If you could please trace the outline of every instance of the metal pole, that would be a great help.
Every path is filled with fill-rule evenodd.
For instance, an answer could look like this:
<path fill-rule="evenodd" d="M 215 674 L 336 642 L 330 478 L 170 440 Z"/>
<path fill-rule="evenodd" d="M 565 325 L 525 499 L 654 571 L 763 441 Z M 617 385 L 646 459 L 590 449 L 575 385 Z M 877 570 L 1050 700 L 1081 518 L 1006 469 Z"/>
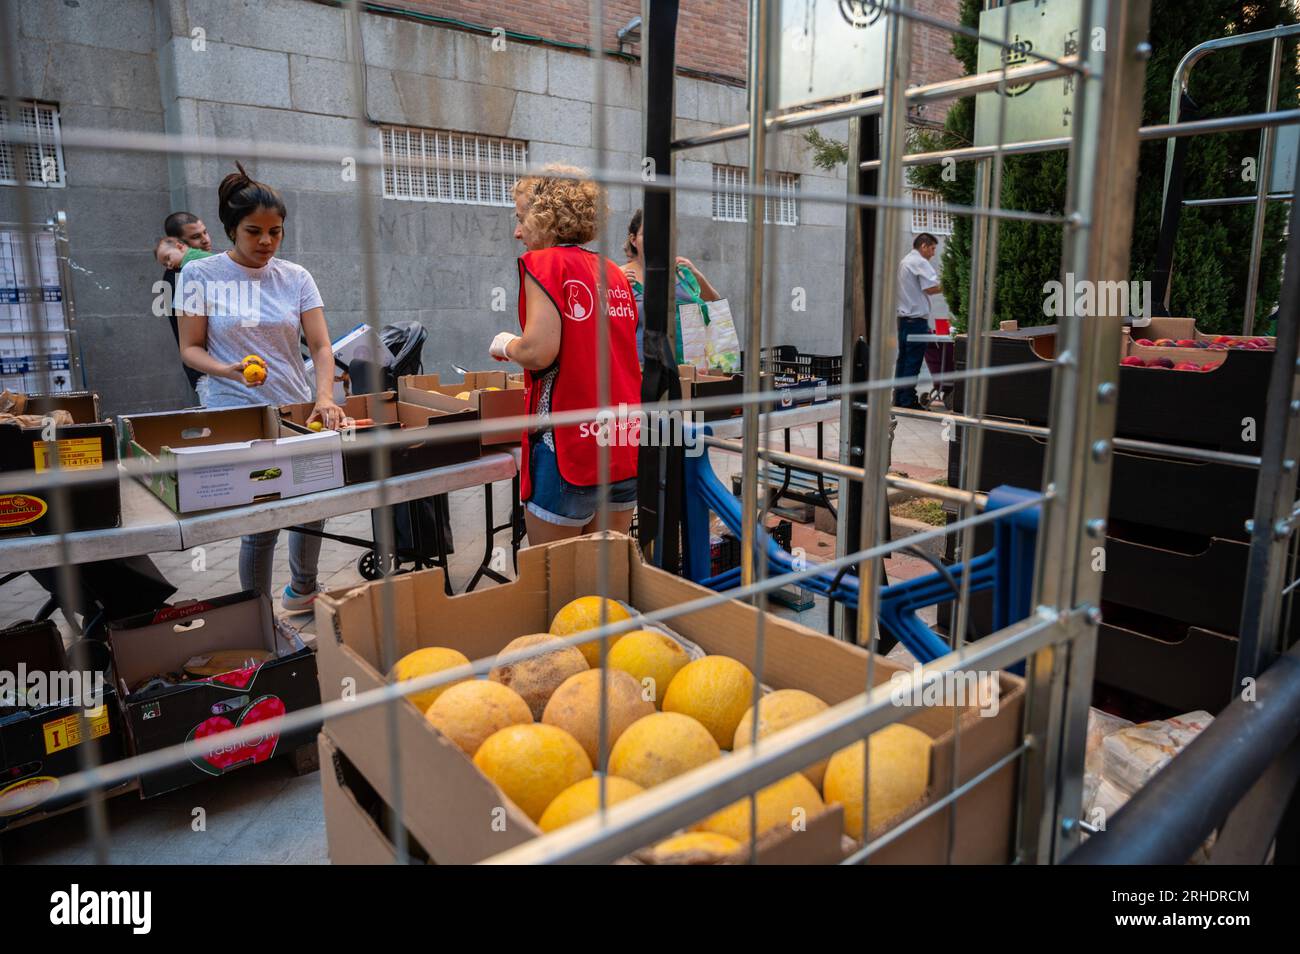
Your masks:
<path fill-rule="evenodd" d="M 1185 54 L 1176 67 L 1171 84 L 1170 109 L 1170 125 L 1178 124 L 1182 95 L 1188 91 L 1191 70 L 1198 61 L 1206 55 L 1217 50 L 1260 42 L 1271 39 L 1278 43 L 1284 37 L 1300 34 L 1300 23 L 1275 27 L 1268 30 L 1211 39 L 1194 47 Z M 1173 142 L 1168 146 L 1162 199 L 1168 192 L 1173 163 Z"/>
<path fill-rule="evenodd" d="M 906 89 L 911 57 L 911 22 L 903 16 L 896 16 L 890 21 L 885 50 L 886 71 L 881 122 L 881 156 L 884 163 L 878 194 L 886 199 L 896 199 L 903 190 L 904 170 L 897 160 L 906 149 Z M 872 283 L 869 339 L 869 380 L 888 379 L 898 350 L 897 309 L 897 281 L 893 279 L 902 213 L 896 208 L 888 205 L 877 212 L 875 234 L 875 265 L 881 279 Z M 885 482 L 890 456 L 889 422 L 893 393 L 879 392 L 869 398 L 864 443 L 864 479 L 861 494 L 862 505 L 858 550 L 875 545 L 883 536 L 885 513 Z M 857 642 L 874 652 L 877 638 L 877 600 L 881 567 L 874 560 L 860 564 Z"/>
<path fill-rule="evenodd" d="M 795 111 L 766 119 L 763 129 L 773 131 L 786 130 L 878 113 L 884 108 L 884 98 L 878 94 L 860 99 Z M 1002 83 L 1003 69 L 910 87 L 904 94 L 908 103 L 920 104 L 967 96 L 994 89 Z M 1078 57 L 1064 57 L 1058 64 L 1047 62 L 1007 69 L 1007 85 L 1042 81 L 1075 74 Z M 738 124 L 673 141 L 674 150 L 702 147 L 740 139 L 750 134 L 750 124 Z"/>
<path fill-rule="evenodd" d="M 1269 190 L 1276 133 L 1272 127 L 1263 127 L 1260 136 L 1260 153 L 1256 166 L 1257 183 L 1249 262 L 1243 312 L 1243 334 L 1249 335 L 1253 333 Z M 1279 92 L 1282 51 L 1282 39 L 1276 36 L 1272 41 L 1266 110 L 1270 112 L 1276 111 Z"/>
<path fill-rule="evenodd" d="M 868 288 L 877 280 L 874 271 L 865 266 L 874 259 L 874 222 L 875 210 L 850 204 L 845 210 L 845 281 L 844 285 L 841 356 L 841 384 L 855 384 L 857 342 L 866 338 Z M 874 195 L 878 190 L 878 174 L 861 171 L 858 165 L 864 156 L 879 156 L 879 120 L 874 115 L 850 118 L 848 142 L 849 167 L 846 173 L 846 195 L 851 204 L 865 192 Z M 852 553 L 859 538 L 860 500 L 848 480 L 840 479 L 838 495 L 840 504 L 836 525 L 836 556 Z M 855 415 L 854 401 L 844 398 L 840 404 L 838 461 L 843 466 L 853 465 L 861 460 L 862 448 L 853 442 Z M 856 612 L 838 603 L 834 605 L 831 631 L 844 640 L 852 642 L 856 628 Z"/>
<path fill-rule="evenodd" d="M 1035 603 L 1070 615 L 1078 633 L 1060 652 L 1037 653 L 1026 670 L 1031 684 L 1027 699 L 1027 730 L 1033 741 L 1021 818 L 1020 845 L 1022 860 L 1057 861 L 1077 844 L 1087 717 L 1091 697 L 1102 574 L 1094 569 L 1095 548 L 1103 546 L 1109 497 L 1122 316 L 1099 315 L 1061 320 L 1058 352 L 1072 356 L 1058 369 L 1052 399 L 1049 486 L 1061 492 L 1044 507 L 1039 542 Z M 1097 79 L 1076 86 L 1072 152 L 1066 206 L 1071 222 L 1064 237 L 1063 271 L 1093 281 L 1127 279 L 1138 160 L 1138 139 L 1145 71 L 1150 0 L 1095 0 L 1085 6 L 1081 34 L 1087 36 L 1093 23 L 1105 27 L 1106 51 L 1089 54 Z"/>
<path fill-rule="evenodd" d="M 1297 463 L 1300 458 L 1300 390 L 1297 386 L 1297 356 L 1300 352 L 1300 329 L 1296 328 L 1300 310 L 1300 230 L 1292 229 L 1286 253 L 1287 266 L 1280 297 L 1281 307 L 1266 403 L 1268 414 L 1264 421 L 1261 445 L 1261 467 L 1257 484 L 1241 624 L 1239 631 L 1234 687 L 1242 688 L 1242 681 L 1257 675 L 1277 651 L 1278 624 L 1281 612 L 1281 592 L 1286 573 L 1286 554 L 1294 528 L 1293 507 L 1295 499 Z M 1294 187 L 1300 196 L 1300 180 Z"/>
<path fill-rule="evenodd" d="M 768 22 L 768 0 L 751 0 L 749 18 L 749 147 L 748 164 L 749 183 L 752 188 L 765 183 L 766 118 L 767 108 L 765 88 Z M 746 366 L 744 370 L 744 390 L 749 396 L 760 392 L 764 277 L 764 234 L 765 196 L 756 193 L 750 200 L 749 283 L 749 306 Z M 762 406 L 752 402 L 743 408 L 745 455 L 742 467 L 742 530 L 741 575 L 743 586 L 754 582 L 758 478 L 757 452 L 762 435 L 759 420 Z"/>
<path fill-rule="evenodd" d="M 75 293 L 73 287 L 73 280 L 67 216 L 65 211 L 56 211 L 53 221 L 53 229 L 63 303 L 63 308 L 67 330 L 65 337 L 69 351 L 70 372 L 76 376 L 80 389 L 86 389 L 87 382 L 82 361 L 80 338 L 76 323 Z"/>

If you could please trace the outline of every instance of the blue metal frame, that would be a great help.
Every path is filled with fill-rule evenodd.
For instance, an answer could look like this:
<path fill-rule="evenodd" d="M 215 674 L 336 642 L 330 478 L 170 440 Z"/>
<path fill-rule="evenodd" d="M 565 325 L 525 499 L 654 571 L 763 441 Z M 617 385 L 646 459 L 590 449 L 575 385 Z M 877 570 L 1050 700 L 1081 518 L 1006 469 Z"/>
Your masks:
<path fill-rule="evenodd" d="M 994 546 L 989 552 L 948 568 L 957 585 L 968 575 L 970 593 L 993 590 L 993 625 L 999 630 L 1029 616 L 1035 551 L 1040 507 L 1022 509 L 993 522 Z M 685 460 L 686 484 L 683 506 L 683 574 L 691 580 L 722 592 L 740 585 L 740 567 L 712 576 L 709 531 L 711 510 L 738 537 L 741 533 L 741 509 L 739 501 L 719 481 L 705 452 Z M 916 616 L 919 609 L 951 601 L 956 595 L 944 575 L 935 573 L 881 588 L 878 619 L 881 631 L 898 639 L 922 664 L 949 653 L 949 644 Z M 853 574 L 825 572 L 804 578 L 799 585 L 854 608 L 858 603 L 858 580 Z M 769 575 L 782 575 L 796 570 L 793 556 L 783 550 L 761 526 L 755 541 L 766 551 Z M 1031 491 L 1003 486 L 989 493 L 986 510 L 998 510 L 1036 495 Z"/>

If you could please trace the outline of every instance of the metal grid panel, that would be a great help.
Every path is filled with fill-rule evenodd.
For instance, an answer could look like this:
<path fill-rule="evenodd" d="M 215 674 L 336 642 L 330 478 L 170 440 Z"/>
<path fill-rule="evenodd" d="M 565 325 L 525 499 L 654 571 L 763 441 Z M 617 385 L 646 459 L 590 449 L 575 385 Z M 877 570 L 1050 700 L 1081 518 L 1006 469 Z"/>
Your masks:
<path fill-rule="evenodd" d="M 400 200 L 509 207 L 513 205 L 512 186 L 517 175 L 514 171 L 527 167 L 527 143 L 519 140 L 465 133 L 384 125 L 380 130 L 383 197 Z"/>
<path fill-rule="evenodd" d="M 1055 861 L 1073 844 L 1065 833 L 1081 765 L 1075 747 L 1080 729 L 1080 687 L 1088 684 L 1096 621 L 1092 612 L 1096 583 L 1080 575 L 1084 529 L 1105 507 L 1114 395 L 1104 335 L 1084 335 L 1074 327 L 1057 359 L 1037 367 L 1056 376 L 1051 438 L 1052 484 L 1024 506 L 1042 505 L 1047 520 L 1040 544 L 1038 606 L 1028 619 L 972 644 L 955 640 L 952 653 L 930 664 L 928 671 L 999 669 L 1028 658 L 1030 693 L 1024 741 L 989 771 L 1022 759 L 1021 861 Z M 1114 39 L 1110 53 L 1081 66 L 1045 58 L 1031 70 L 1081 72 L 1073 138 L 1055 146 L 1073 146 L 1066 217 L 1048 216 L 998 208 L 1000 161 L 1017 146 L 1002 143 L 981 155 L 977 205 L 950 213 L 973 215 L 978 226 L 971 300 L 987 317 L 996 275 L 997 224 L 1009 218 L 1067 224 L 1066 263 L 1079 275 L 1109 276 L 1128 266 L 1124 215 L 1107 217 L 1112 202 L 1124 213 L 1124 171 L 1138 140 L 1133 108 L 1142 87 L 1139 45 L 1145 34 L 1146 3 L 1120 4 L 1087 2 L 1083 23 L 1102 22 Z M 666 784 L 656 797 L 607 808 L 601 785 L 601 813 L 496 860 L 611 860 L 897 720 L 907 714 L 877 688 L 754 748 L 753 757 L 715 762 Z M 525 171 L 526 154 L 501 139 L 500 168 L 492 142 L 461 134 L 393 127 L 382 130 L 379 156 L 361 150 L 363 173 L 381 172 L 384 196 L 502 204 L 516 175 Z M 888 478 L 888 394 L 891 389 L 893 290 L 889 281 L 871 286 L 872 374 L 832 390 L 832 395 L 867 408 L 867 465 L 807 462 L 855 482 L 865 514 L 860 540 L 825 566 L 856 567 L 869 585 L 875 560 L 901 547 L 881 540 L 880 508 Z M 883 114 L 883 187 L 866 194 L 852 186 L 843 202 L 853 214 L 870 209 L 877 215 L 876 270 L 887 264 L 905 214 L 917 205 L 903 197 L 904 129 L 908 101 L 940 93 L 906 87 L 911 21 L 936 23 L 902 2 L 889 6 L 888 81 L 880 96 L 780 120 L 785 127 L 854 115 Z M 765 168 L 766 114 L 762 81 L 751 87 L 750 167 L 724 176 L 725 209 L 744 211 L 756 201 L 766 212 L 750 221 L 751 354 L 764 345 L 764 271 L 780 250 L 764 241 L 767 201 L 795 202 Z M 764 560 L 755 560 L 753 521 L 745 522 L 745 586 L 567 639 L 570 645 L 598 636 L 602 641 L 650 621 L 669 620 L 738 598 L 753 599 L 762 610 L 769 592 L 817 571 L 812 569 L 768 579 Z M 356 700 L 328 700 L 317 710 L 295 713 L 279 723 L 282 730 L 383 705 L 389 716 L 385 745 L 396 784 L 401 777 L 395 715 L 402 695 L 458 680 L 467 673 L 457 670 L 379 690 Z M 777 392 L 763 393 L 755 376 L 745 383 L 744 512 L 762 518 L 762 459 L 777 459 L 761 445 L 760 410 Z M 265 732 L 270 722 L 208 741 L 150 755 L 69 779 L 68 789 L 94 792 L 117 779 Z M 384 657 L 392 661 L 396 639 L 392 580 L 379 584 Z M 362 228 L 361 239 L 368 312 L 378 313 L 373 230 Z M 928 535 L 931 539 L 989 522 L 977 495 L 947 490 L 968 508 L 963 521 Z M 392 431 L 369 440 L 383 495 L 388 449 L 411 439 Z M 604 108 L 600 4 L 591 4 L 596 65 L 595 113 Z M 137 145 L 173 154 L 202 153 L 207 143 L 140 136 Z M 441 439 L 520 428 L 534 421 L 518 420 L 442 428 Z M 959 375 L 976 384 L 995 375 L 1026 372 L 1027 367 L 991 368 L 975 348 L 970 367 Z M 1010 85 L 1006 63 L 1000 75 L 947 84 L 946 96 Z M 407 859 L 399 784 L 394 785 L 392 834 L 399 862 Z M 872 646 L 876 590 L 866 585 L 858 642 Z M 942 794 L 928 812 L 951 810 L 956 798 L 988 777 L 986 773 Z M 107 839 L 102 804 L 89 816 L 98 854 L 107 857 Z M 761 37 L 767 28 L 768 2 L 751 0 L 751 34 Z M 600 459 L 600 525 L 608 525 L 608 454 Z M 700 186 L 676 181 L 669 172 L 643 188 L 681 190 Z M 608 184 L 637 184 L 639 180 L 602 168 L 594 177 Z M 985 422 L 979 397 L 962 423 L 978 432 Z M 757 680 L 763 678 L 763 614 L 756 622 Z M 608 404 L 608 367 L 598 362 L 598 404 Z M 765 65 L 761 41 L 751 48 L 751 75 L 762 77 Z M 72 593 L 76 567 L 65 559 L 61 591 Z M 292 145 L 265 144 L 250 152 L 295 154 Z M 608 560 L 600 560 L 597 593 L 608 593 Z M 249 144 L 216 143 L 212 154 L 233 155 Z M 551 417 L 551 423 L 579 423 L 590 410 Z M 372 191 L 362 190 L 362 219 L 375 213 Z M 867 860 L 881 842 L 862 844 L 850 860 Z M 597 158 L 605 160 L 603 123 L 596 122 Z M 358 115 L 357 144 L 364 147 L 369 128 Z M 360 90 L 363 66 L 353 52 L 354 83 Z M 51 484 L 62 488 L 74 478 L 55 472 Z M 347 5 L 354 37 L 360 10 Z M 320 149 L 318 161 L 336 161 L 334 150 Z M 472 671 L 484 672 L 494 659 L 473 662 Z M 977 442 L 968 466 L 980 470 Z M 391 523 L 380 521 L 380 536 L 391 535 Z M 763 173 L 765 189 L 747 187 Z M 67 547 L 67 527 L 61 526 L 58 540 Z M 608 730 L 601 707 L 601 737 Z"/>

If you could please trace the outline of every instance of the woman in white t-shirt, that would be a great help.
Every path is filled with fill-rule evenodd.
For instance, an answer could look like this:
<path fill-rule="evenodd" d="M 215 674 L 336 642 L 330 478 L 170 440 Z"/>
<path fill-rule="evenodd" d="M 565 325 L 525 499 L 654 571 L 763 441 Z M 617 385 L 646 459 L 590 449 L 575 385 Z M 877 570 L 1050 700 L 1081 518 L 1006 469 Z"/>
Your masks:
<path fill-rule="evenodd" d="M 311 418 L 332 429 L 343 425 L 343 410 L 332 400 L 333 359 L 321 296 L 307 269 L 274 256 L 283 238 L 286 206 L 274 188 L 249 178 L 239 163 L 237 172 L 225 177 L 219 187 L 219 216 L 234 247 L 227 252 L 189 263 L 181 270 L 176 292 L 181 357 L 185 364 L 206 376 L 198 384 L 199 401 L 206 407 L 315 402 Z M 291 580 L 282 596 L 282 605 L 291 612 L 308 611 L 318 591 L 316 577 L 321 538 L 290 531 Z M 243 536 L 239 564 L 241 586 L 271 596 L 274 553 L 279 530 Z M 242 372 L 254 354 L 265 361 L 265 380 L 248 381 Z M 299 348 L 300 335 L 305 337 L 313 359 L 316 381 L 310 381 Z M 305 526 L 320 530 L 324 521 Z"/>

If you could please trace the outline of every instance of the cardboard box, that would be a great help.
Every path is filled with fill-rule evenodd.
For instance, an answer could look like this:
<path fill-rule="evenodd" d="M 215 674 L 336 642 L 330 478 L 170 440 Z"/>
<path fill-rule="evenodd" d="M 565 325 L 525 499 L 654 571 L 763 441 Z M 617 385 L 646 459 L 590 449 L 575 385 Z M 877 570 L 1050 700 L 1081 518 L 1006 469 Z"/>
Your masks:
<path fill-rule="evenodd" d="M 397 853 L 388 831 L 388 819 L 391 809 L 355 766 L 341 751 L 325 731 L 318 738 L 323 806 L 326 824 L 328 854 L 332 864 L 367 865 L 388 865 L 397 863 Z M 408 856 L 412 863 L 430 863 L 426 851 L 408 832 L 406 840 Z"/>
<path fill-rule="evenodd" d="M 501 371 L 482 372 L 466 372 L 463 382 L 443 382 L 438 374 L 402 376 L 398 383 L 398 396 L 400 400 L 445 411 L 464 410 L 467 406 L 474 409 L 480 419 L 486 421 L 526 415 L 526 391 L 522 374 L 511 374 Z M 518 432 L 508 432 L 480 435 L 482 445 L 507 445 L 520 443 L 522 430 Z M 459 399 L 457 395 L 469 391 L 468 400 Z"/>
<path fill-rule="evenodd" d="M 340 405 L 347 416 L 356 419 L 373 419 L 377 426 L 355 432 L 359 440 L 342 442 L 342 458 L 345 482 L 350 485 L 377 479 L 373 467 L 373 452 L 362 436 L 369 431 L 403 430 L 409 437 L 419 437 L 419 432 L 443 424 L 465 423 L 477 419 L 471 410 L 440 410 L 398 400 L 394 391 L 351 396 Z M 389 476 L 398 476 L 477 459 L 482 453 L 477 436 L 467 436 L 448 441 L 421 441 L 393 448 L 389 458 Z M 279 412 L 282 423 L 294 433 L 311 434 L 306 424 L 314 408 L 312 402 L 280 406 Z M 429 430 L 429 437 L 437 433 Z"/>
<path fill-rule="evenodd" d="M 443 593 L 441 570 L 422 571 L 393 578 L 396 617 L 395 650 L 399 656 L 422 646 L 453 646 L 473 660 L 493 656 L 516 636 L 546 631 L 554 613 L 571 599 L 594 591 L 600 547 L 598 539 L 587 537 L 520 551 L 518 580 L 488 590 L 448 597 Z M 438 863 L 466 863 L 480 861 L 539 835 L 536 826 L 409 704 L 401 704 L 397 714 L 405 824 Z M 379 590 L 369 585 L 319 596 L 316 611 L 321 685 L 326 696 L 336 696 L 342 679 L 353 679 L 358 693 L 385 685 Z M 767 617 L 764 681 L 773 688 L 804 688 L 833 705 L 861 692 L 866 682 L 868 653 L 785 620 Z M 959 862 L 1005 862 L 1011 858 L 1016 767 L 1012 763 L 958 800 L 954 856 Z M 682 603 L 712 592 L 642 563 L 634 541 L 615 535 L 609 569 L 610 594 L 645 612 Z M 959 778 L 967 780 L 1019 745 L 1023 684 L 1004 674 L 999 714 L 986 719 L 971 709 L 962 715 Z M 752 667 L 756 608 L 732 601 L 671 621 L 674 629 L 709 653 L 729 655 Z M 328 721 L 326 733 L 391 805 L 391 770 L 385 746 L 375 744 L 387 734 L 387 712 L 381 707 Z M 877 861 L 942 863 L 946 856 L 948 812 L 939 812 L 880 851 Z M 948 791 L 951 774 L 953 709 L 937 708 L 917 712 L 906 720 L 935 739 L 931 765 L 931 797 Z M 806 861 L 835 861 L 814 838 L 786 849 Z M 873 673 L 880 683 L 902 667 L 878 657 Z M 491 807 L 504 807 L 505 831 L 491 829 Z"/>
<path fill-rule="evenodd" d="M 1189 348 L 1144 348 L 1128 340 L 1122 341 L 1120 359 L 1130 351 L 1145 358 L 1168 357 L 1175 362 L 1218 365 L 1210 372 L 1165 372 L 1161 369 L 1119 366 L 1119 402 L 1115 432 L 1118 437 L 1255 455 L 1267 415 L 1267 389 L 1274 351 L 1212 351 Z M 1052 375 L 1045 370 L 987 379 L 985 416 L 1003 417 L 1041 426 L 1048 424 Z M 1056 349 L 1056 326 L 1043 326 L 1014 333 L 992 333 L 990 344 L 990 362 L 994 367 L 1054 360 Z M 1152 326 L 1140 330 L 1139 337 L 1157 328 L 1178 332 L 1192 328 L 1191 319 L 1152 319 Z M 956 345 L 956 369 L 966 369 L 966 337 L 959 335 Z M 956 383 L 954 408 L 964 410 L 964 383 Z M 1256 421 L 1253 433 L 1241 423 L 1248 416 Z M 1181 337 L 1213 338 L 1194 331 Z"/>
<path fill-rule="evenodd" d="M 184 513 L 233 506 L 333 489 L 343 486 L 342 441 L 338 432 L 298 433 L 282 425 L 277 411 L 266 404 L 241 407 L 188 410 L 119 416 L 119 432 L 123 457 L 143 462 L 148 472 L 141 478 L 155 494 L 177 512 Z M 213 462 L 216 457 L 255 448 L 263 454 L 255 464 L 242 465 L 237 461 Z"/>
<path fill-rule="evenodd" d="M 743 393 L 743 375 L 737 374 L 725 375 L 708 373 L 690 365 L 678 365 L 679 377 L 683 399 L 689 401 L 698 398 L 714 398 L 720 396 L 739 395 Z M 743 406 L 738 404 L 734 407 L 726 408 L 716 408 L 700 412 L 701 418 L 704 422 L 740 417 L 743 413 Z"/>
<path fill-rule="evenodd" d="M 270 601 L 250 590 L 229 596 L 183 604 L 109 624 L 109 638 L 132 754 L 143 754 L 262 719 L 315 706 L 320 702 L 315 651 L 304 644 L 295 631 L 275 617 Z M 142 796 L 150 797 L 286 753 L 315 740 L 319 725 L 213 753 L 141 777 Z M 276 654 L 258 665 L 202 679 L 193 679 L 145 691 L 132 691 L 155 675 L 181 672 L 187 660 L 197 655 L 227 649 L 264 649 Z"/>
<path fill-rule="evenodd" d="M 101 419 L 97 394 L 83 392 L 51 395 L 15 395 L 14 414 L 46 414 L 57 409 L 69 411 L 75 424 L 58 428 L 49 436 L 41 426 L 23 427 L 16 423 L 0 423 L 0 473 L 27 472 L 32 482 L 25 491 L 0 493 L 0 535 L 41 535 L 57 531 L 51 511 L 53 496 L 42 477 L 55 461 L 56 445 L 58 467 L 79 473 L 93 471 L 104 475 L 104 480 L 67 487 L 65 512 L 69 530 L 90 530 L 117 527 L 121 519 L 120 492 L 116 465 L 117 451 L 112 421 Z"/>
<path fill-rule="evenodd" d="M 17 623 L 0 631 L 0 670 L 22 688 L 31 688 L 33 676 L 39 679 L 46 697 L 37 705 L 0 704 L 0 829 L 38 814 L 51 813 L 80 802 L 84 796 L 61 796 L 59 780 L 80 770 L 81 725 L 77 711 L 83 710 L 98 764 L 124 758 L 124 738 L 116 691 L 107 677 L 97 683 L 94 674 L 69 679 L 74 665 L 67 657 L 57 625 L 47 621 Z M 96 693 L 98 687 L 101 703 L 97 708 L 83 709 L 84 699 L 77 694 Z"/>

